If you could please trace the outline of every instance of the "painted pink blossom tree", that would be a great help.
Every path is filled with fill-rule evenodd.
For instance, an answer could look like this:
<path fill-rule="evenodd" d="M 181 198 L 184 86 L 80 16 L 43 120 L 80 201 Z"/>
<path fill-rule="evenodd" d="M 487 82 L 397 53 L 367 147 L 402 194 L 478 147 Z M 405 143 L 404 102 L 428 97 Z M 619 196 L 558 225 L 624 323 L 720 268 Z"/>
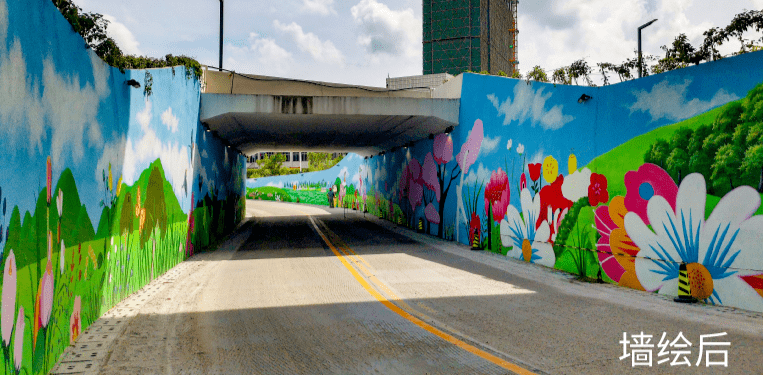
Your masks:
<path fill-rule="evenodd" d="M 435 192 L 436 199 L 438 203 L 438 231 L 437 233 L 438 237 L 443 237 L 444 227 L 443 219 L 445 203 L 453 181 L 461 175 L 460 165 L 456 164 L 450 169 L 446 166 L 453 158 L 453 142 L 451 137 L 447 134 L 439 134 L 434 138 L 432 159 L 430 164 L 425 160 L 424 170 L 426 187 Z M 432 178 L 436 176 L 436 181 Z"/>
<path fill-rule="evenodd" d="M 474 122 L 473 127 L 470 132 L 466 142 L 462 145 L 461 151 L 456 156 L 456 160 L 460 168 L 461 176 L 459 184 L 457 187 L 457 197 L 458 201 L 457 206 L 457 228 L 459 227 L 462 219 L 464 224 L 468 223 L 466 210 L 464 206 L 462 190 L 463 192 L 464 178 L 467 173 L 470 166 L 474 164 L 479 154 L 484 136 L 483 129 L 483 122 L 478 119 Z M 456 230 L 456 241 L 459 241 L 459 230 Z"/>

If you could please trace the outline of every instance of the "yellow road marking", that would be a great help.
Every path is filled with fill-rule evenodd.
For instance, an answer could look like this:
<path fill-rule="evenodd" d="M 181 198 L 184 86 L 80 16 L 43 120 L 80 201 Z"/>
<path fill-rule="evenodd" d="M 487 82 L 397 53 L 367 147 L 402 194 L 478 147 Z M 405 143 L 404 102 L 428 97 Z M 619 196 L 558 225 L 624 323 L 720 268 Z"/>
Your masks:
<path fill-rule="evenodd" d="M 458 347 L 497 365 L 520 375 L 537 375 L 528 370 L 482 350 L 440 330 L 430 325 L 407 312 L 391 302 L 374 289 L 345 258 L 346 258 L 333 244 L 321 230 L 310 215 L 308 216 L 315 230 L 335 255 L 361 285 L 370 294 L 378 301 L 395 313 L 428 332 Z"/>

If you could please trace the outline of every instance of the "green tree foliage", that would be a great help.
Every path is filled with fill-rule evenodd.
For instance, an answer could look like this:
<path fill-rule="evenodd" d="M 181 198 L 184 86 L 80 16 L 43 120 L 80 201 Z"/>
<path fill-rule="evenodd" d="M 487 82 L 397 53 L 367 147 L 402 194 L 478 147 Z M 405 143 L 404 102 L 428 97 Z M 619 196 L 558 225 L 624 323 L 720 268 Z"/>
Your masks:
<path fill-rule="evenodd" d="M 161 169 L 156 165 L 151 170 L 146 190 L 146 197 L 144 202 L 144 206 L 146 210 L 145 226 L 143 231 L 140 236 L 141 246 L 144 246 L 153 231 L 158 228 L 163 238 L 167 230 L 167 210 L 165 209 L 164 180 Z"/>
<path fill-rule="evenodd" d="M 542 69 L 539 65 L 535 65 L 531 71 L 527 73 L 528 80 L 532 80 L 542 82 L 549 82 L 549 79 L 546 73 Z"/>
<path fill-rule="evenodd" d="M 129 191 L 125 193 L 125 196 L 122 204 L 122 208 L 120 213 L 119 228 L 119 234 L 123 235 L 127 233 L 132 233 L 134 230 L 134 216 L 135 204 L 132 199 L 132 195 Z"/>
<path fill-rule="evenodd" d="M 702 173 L 707 183 L 708 193 L 721 196 L 738 186 L 747 185 L 756 187 L 759 192 L 763 193 L 763 83 L 751 90 L 744 99 L 727 104 L 710 126 L 702 125 L 693 131 L 686 128 L 680 128 L 673 134 L 670 140 L 657 140 L 644 155 L 645 162 L 662 166 L 679 183 L 688 173 Z"/>
<path fill-rule="evenodd" d="M 335 158 L 331 158 L 331 154 L 327 153 L 308 153 L 309 166 L 308 170 L 309 172 L 320 171 L 328 169 L 335 165 L 343 159 L 343 155 L 339 155 Z"/>
<path fill-rule="evenodd" d="M 282 165 L 285 160 L 285 156 L 280 153 L 276 153 L 271 156 L 263 156 L 258 163 L 260 167 L 259 169 L 250 169 L 247 174 L 249 178 L 254 178 L 274 176 L 287 174 L 287 168 L 283 168 Z"/>
<path fill-rule="evenodd" d="M 123 72 L 127 69 L 141 69 L 165 67 L 182 65 L 186 67 L 186 77 L 189 78 L 193 75 L 196 79 L 200 79 L 202 74 L 201 65 L 191 57 L 167 55 L 162 59 L 130 55 L 124 55 L 114 40 L 107 35 L 108 22 L 101 14 L 84 12 L 70 0 L 52 0 L 53 3 L 70 23 L 74 31 L 82 36 L 88 48 L 92 49 L 105 62 Z M 148 94 L 150 89 L 146 88 Z"/>

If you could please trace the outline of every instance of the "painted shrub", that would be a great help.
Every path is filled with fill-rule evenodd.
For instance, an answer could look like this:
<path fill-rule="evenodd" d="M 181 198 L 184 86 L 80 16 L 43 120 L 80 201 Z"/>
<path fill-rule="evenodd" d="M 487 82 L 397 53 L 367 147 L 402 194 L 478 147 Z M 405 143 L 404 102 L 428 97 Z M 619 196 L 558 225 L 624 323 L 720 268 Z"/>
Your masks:
<path fill-rule="evenodd" d="M 50 1 L 28 2 L 0 0 L 0 49 L 0 71 L 9 73 L 0 102 L 0 162 L 4 172 L 0 176 L 0 264 L 4 265 L 0 306 L 0 367 L 3 373 L 48 373 L 66 347 L 75 341 L 90 324 L 115 304 L 190 255 L 190 248 L 203 248 L 233 228 L 243 215 L 243 160 L 218 140 L 207 136 L 198 123 L 200 82 L 187 78 L 183 67 L 121 73 L 103 63 L 95 54 L 82 48 L 83 42 Z M 133 78 L 144 85 L 148 78 L 153 79 L 152 96 L 124 84 Z"/>
<path fill-rule="evenodd" d="M 678 266 L 687 263 L 693 295 L 706 302 L 763 311 L 763 236 L 761 198 L 763 191 L 763 79 L 763 51 L 640 79 L 603 87 L 560 86 L 473 74 L 463 75 L 459 124 L 451 134 L 440 134 L 417 142 L 414 146 L 365 161 L 374 172 L 365 183 L 377 187 L 374 194 L 397 213 L 379 215 L 393 220 L 399 213 L 409 219 L 423 217 L 443 229 L 428 233 L 471 245 L 476 235 L 480 246 L 522 260 L 637 289 L 671 295 L 677 294 Z M 410 205 L 410 164 L 412 160 L 423 161 L 424 201 L 422 205 Z M 596 99 L 577 104 L 581 91 Z M 456 194 L 446 194 L 453 182 Z"/>

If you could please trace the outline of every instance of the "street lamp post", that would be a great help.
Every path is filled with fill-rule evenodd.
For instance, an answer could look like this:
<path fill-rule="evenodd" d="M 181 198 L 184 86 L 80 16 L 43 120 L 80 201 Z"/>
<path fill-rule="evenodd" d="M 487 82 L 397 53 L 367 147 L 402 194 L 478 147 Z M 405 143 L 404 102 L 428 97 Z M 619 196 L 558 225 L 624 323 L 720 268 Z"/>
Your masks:
<path fill-rule="evenodd" d="M 658 20 L 656 19 L 653 20 L 648 22 L 638 27 L 638 78 L 642 78 L 642 61 L 641 40 L 641 30 L 646 27 Z"/>
<path fill-rule="evenodd" d="M 223 63 L 223 0 L 220 0 L 220 19 L 219 46 L 219 71 L 222 71 Z"/>

